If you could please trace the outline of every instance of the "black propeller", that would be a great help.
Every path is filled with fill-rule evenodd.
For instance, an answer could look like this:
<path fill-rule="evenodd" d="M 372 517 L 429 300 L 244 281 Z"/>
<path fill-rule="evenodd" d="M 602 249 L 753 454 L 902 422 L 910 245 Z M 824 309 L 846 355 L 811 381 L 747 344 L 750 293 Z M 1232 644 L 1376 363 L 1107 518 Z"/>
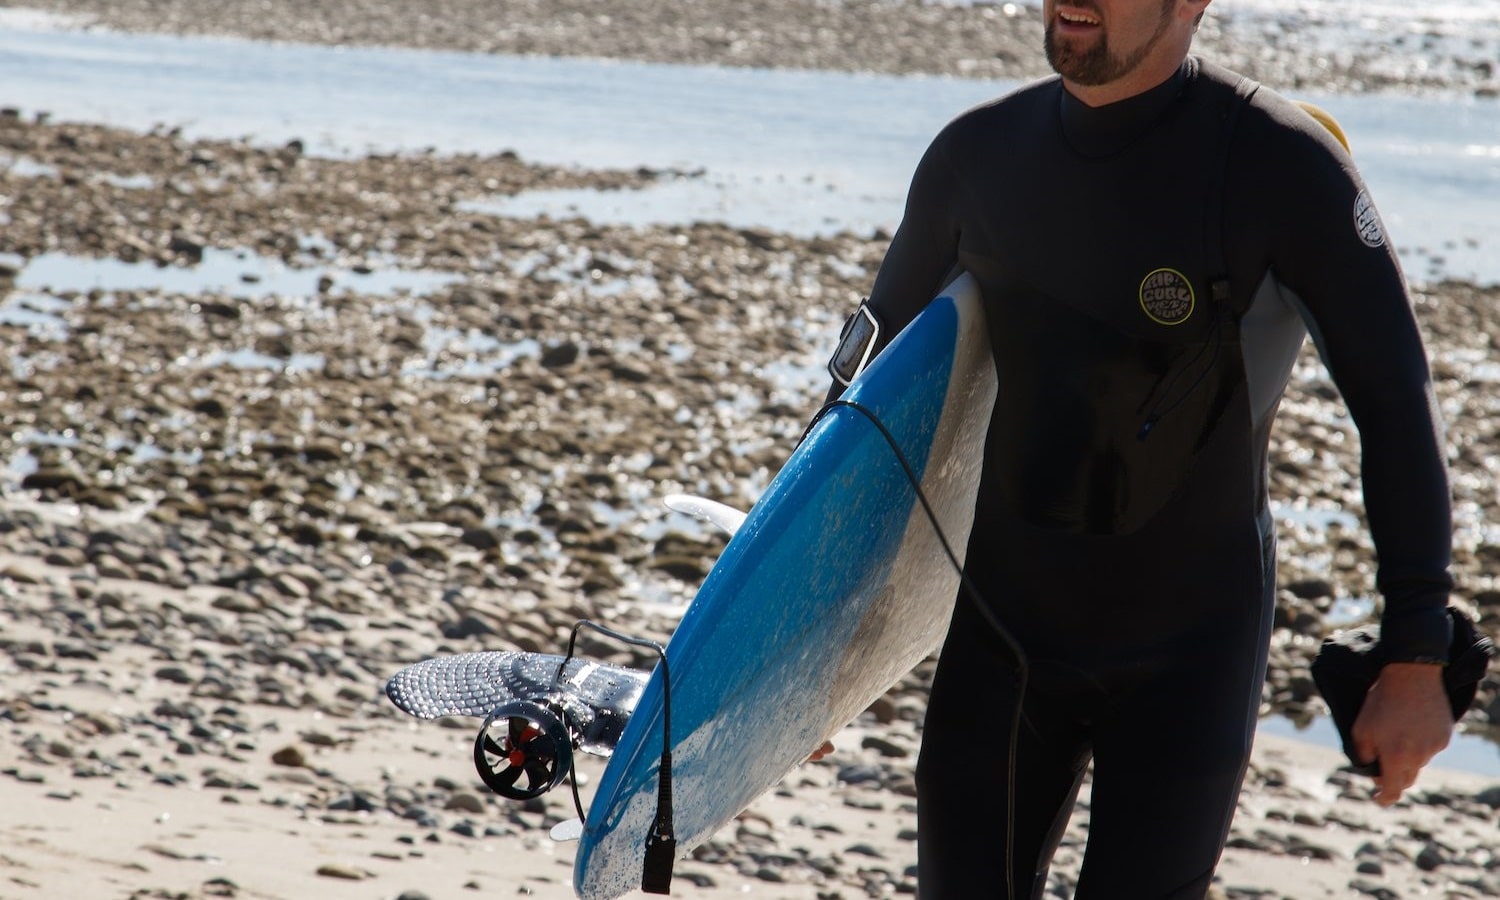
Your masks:
<path fill-rule="evenodd" d="M 572 740 L 560 714 L 535 702 L 523 700 L 502 704 L 486 718 L 475 741 L 474 760 L 479 776 L 489 788 L 504 797 L 515 800 L 531 799 L 554 788 L 565 780 L 572 768 Z M 520 785 L 523 774 L 526 779 L 525 786 Z"/>

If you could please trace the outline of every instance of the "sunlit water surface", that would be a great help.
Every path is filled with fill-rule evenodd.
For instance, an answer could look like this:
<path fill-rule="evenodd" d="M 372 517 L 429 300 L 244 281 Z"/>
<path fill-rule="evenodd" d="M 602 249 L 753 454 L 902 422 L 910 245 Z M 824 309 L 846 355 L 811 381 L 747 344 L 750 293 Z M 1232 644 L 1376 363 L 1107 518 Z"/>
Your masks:
<path fill-rule="evenodd" d="M 636 223 L 712 220 L 806 234 L 892 228 L 899 219 L 910 172 L 930 138 L 953 114 L 1014 87 L 1011 82 L 747 69 L 371 48 L 340 48 L 48 28 L 43 19 L 0 14 L 0 74 L 10 103 L 60 117 L 144 129 L 159 124 L 179 126 L 192 136 L 242 137 L 272 144 L 298 138 L 317 153 L 350 154 L 369 150 L 516 151 L 529 161 L 604 167 L 650 167 L 703 173 L 633 195 L 582 191 L 527 195 L 490 204 L 499 215 L 576 214 L 602 221 Z M 1469 97 L 1299 96 L 1321 104 L 1339 118 L 1412 278 L 1453 277 L 1500 283 L 1500 240 L 1494 227 L 1500 196 L 1500 101 Z"/>

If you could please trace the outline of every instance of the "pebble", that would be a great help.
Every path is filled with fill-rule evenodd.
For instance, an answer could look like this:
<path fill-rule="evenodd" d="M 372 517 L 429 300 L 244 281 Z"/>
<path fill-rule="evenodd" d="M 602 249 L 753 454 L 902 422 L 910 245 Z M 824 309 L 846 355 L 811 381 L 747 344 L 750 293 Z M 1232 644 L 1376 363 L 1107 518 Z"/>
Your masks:
<path fill-rule="evenodd" d="M 319 866 L 316 871 L 318 876 L 341 880 L 360 881 L 373 877 L 372 873 L 349 865 L 333 863 L 328 863 Z"/>

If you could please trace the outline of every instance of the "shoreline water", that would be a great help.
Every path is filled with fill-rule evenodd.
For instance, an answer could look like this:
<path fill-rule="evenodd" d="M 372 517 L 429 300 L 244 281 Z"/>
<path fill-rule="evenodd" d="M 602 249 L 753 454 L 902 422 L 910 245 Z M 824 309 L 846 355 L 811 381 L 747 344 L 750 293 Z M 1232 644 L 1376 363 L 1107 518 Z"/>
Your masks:
<path fill-rule="evenodd" d="M 845 230 L 868 234 L 895 228 L 908 177 L 930 136 L 956 112 L 1011 89 L 1015 81 L 712 68 L 637 62 L 523 58 L 465 53 L 261 44 L 235 39 L 87 32 L 0 31 L 0 76 L 31 103 L 21 114 L 46 113 L 57 119 L 121 125 L 142 132 L 178 128 L 188 137 L 228 139 L 250 134 L 266 144 L 296 141 L 308 155 L 340 157 L 369 153 L 513 151 L 534 163 L 655 172 L 638 190 L 547 189 L 470 198 L 461 209 L 527 218 L 583 216 L 599 224 L 666 225 L 705 220 L 808 237 Z M 1500 100 L 1308 95 L 1342 120 L 1356 147 L 1357 160 L 1412 279 L 1425 284 L 1448 278 L 1500 284 L 1500 241 L 1487 226 L 1492 195 L 1500 196 Z M 895 119 L 881 111 L 892 105 L 912 113 Z M 805 102 L 818 97 L 817 115 Z"/>
<path fill-rule="evenodd" d="M 744 0 L 732 4 L 707 0 L 686 6 L 661 0 L 619 0 L 603 13 L 587 0 L 516 0 L 500 15 L 484 0 L 439 0 L 414 9 L 375 1 L 310 5 L 291 0 L 231 0 L 208 12 L 192 0 L 7 0 L 1 8 L 37 11 L 125 31 L 240 36 L 254 40 L 350 46 L 390 46 L 536 56 L 571 56 L 767 68 L 948 75 L 966 78 L 1028 79 L 1048 74 L 1040 53 L 1040 4 L 1021 2 L 959 4 L 833 0 Z M 1443 9 L 1363 9 L 1360 0 L 1331 4 L 1223 3 L 1213 5 L 1194 42 L 1203 53 L 1274 88 L 1344 93 L 1456 91 L 1486 98 L 1500 94 L 1500 26 L 1483 3 Z"/>

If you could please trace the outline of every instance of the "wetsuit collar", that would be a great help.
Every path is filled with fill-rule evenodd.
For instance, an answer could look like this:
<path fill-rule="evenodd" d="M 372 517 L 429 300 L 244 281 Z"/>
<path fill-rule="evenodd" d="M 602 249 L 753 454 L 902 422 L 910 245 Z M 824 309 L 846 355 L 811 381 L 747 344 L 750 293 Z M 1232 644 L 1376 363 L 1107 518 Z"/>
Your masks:
<path fill-rule="evenodd" d="M 1108 156 L 1121 150 L 1143 134 L 1182 93 L 1188 83 L 1198 75 L 1198 62 L 1190 56 L 1167 80 L 1160 85 L 1136 96 L 1100 107 L 1090 107 L 1060 87 L 1060 119 L 1066 141 L 1080 154 L 1091 157 Z"/>

